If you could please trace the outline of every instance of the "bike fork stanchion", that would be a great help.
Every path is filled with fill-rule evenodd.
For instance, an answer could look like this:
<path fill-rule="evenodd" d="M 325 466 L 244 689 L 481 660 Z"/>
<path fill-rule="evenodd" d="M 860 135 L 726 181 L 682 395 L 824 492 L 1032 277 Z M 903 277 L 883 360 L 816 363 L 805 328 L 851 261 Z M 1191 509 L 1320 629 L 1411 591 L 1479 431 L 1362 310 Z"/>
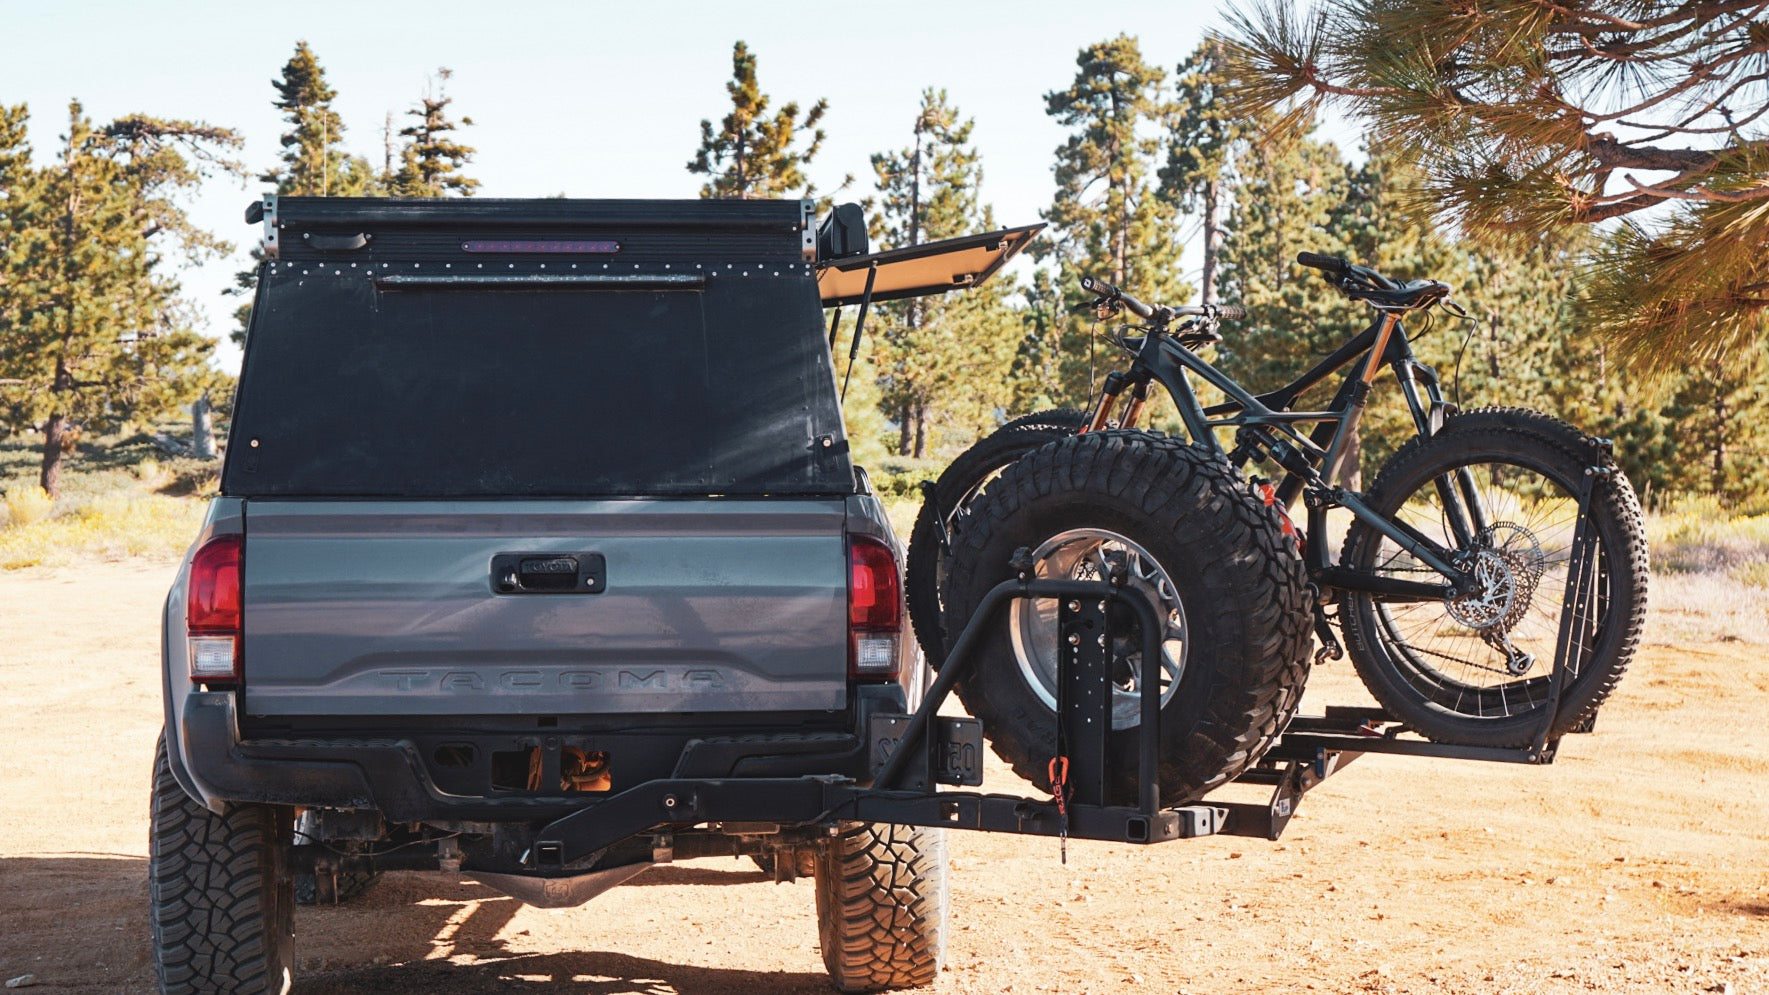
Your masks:
<path fill-rule="evenodd" d="M 1552 734 L 1565 685 L 1582 665 L 1589 650 L 1587 643 L 1593 625 L 1597 582 L 1597 536 L 1591 514 L 1591 504 L 1601 479 L 1616 473 L 1613 466 L 1606 463 L 1586 466 L 1578 491 L 1578 513 L 1570 554 L 1553 666 L 1549 676 L 1548 695 L 1543 722 L 1535 740 L 1533 752 L 1539 763 L 1551 759 L 1558 740 Z"/>

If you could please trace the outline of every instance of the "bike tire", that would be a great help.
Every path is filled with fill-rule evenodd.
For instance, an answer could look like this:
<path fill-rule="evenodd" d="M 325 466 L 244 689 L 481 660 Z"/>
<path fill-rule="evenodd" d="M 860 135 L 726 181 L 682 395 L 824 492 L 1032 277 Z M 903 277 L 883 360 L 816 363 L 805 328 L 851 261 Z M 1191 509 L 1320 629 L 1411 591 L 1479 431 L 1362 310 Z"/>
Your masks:
<path fill-rule="evenodd" d="M 1070 409 L 1053 409 L 1022 416 L 1010 421 L 966 450 L 941 473 L 930 497 L 924 500 L 911 532 L 906 565 L 907 600 L 913 630 L 930 665 L 937 669 L 944 660 L 947 647 L 944 637 L 940 590 L 945 575 L 946 545 L 941 538 L 941 524 L 943 520 L 949 534 L 960 527 L 966 509 L 984 485 L 1006 466 L 1047 443 L 1076 434 L 1087 421 L 1086 412 Z"/>
<path fill-rule="evenodd" d="M 1271 509 L 1253 498 L 1240 477 L 1219 454 L 1151 433 L 1115 430 L 1074 436 L 1047 445 L 1010 466 L 974 501 L 970 527 L 955 538 L 947 581 L 948 637 L 956 635 L 994 585 L 1013 576 L 1008 560 L 1020 546 L 1036 551 L 1073 534 L 1099 533 L 1152 562 L 1178 607 L 1160 606 L 1182 622 L 1184 648 L 1160 713 L 1160 763 L 1157 773 L 1163 804 L 1182 804 L 1237 776 L 1263 754 L 1289 719 L 1307 676 L 1311 616 L 1304 565 Z M 1054 699 L 1049 685 L 1034 686 L 1033 638 L 1015 630 L 1022 617 L 1009 610 L 1007 626 L 994 622 L 983 636 L 956 691 L 969 712 L 980 720 L 994 750 L 1019 776 L 1048 791 L 1050 762 L 1056 751 Z M 1130 805 L 1137 797 L 1137 713 L 1132 705 L 1122 726 L 1116 709 L 1108 739 L 1108 802 Z M 1129 647 L 1141 645 L 1133 621 L 1113 631 Z M 1134 703 L 1136 690 L 1114 690 Z M 1043 610 L 1027 602 L 1025 612 Z"/>
<path fill-rule="evenodd" d="M 1436 742 L 1512 748 L 1529 745 L 1543 730 L 1560 613 L 1547 607 L 1561 605 L 1565 582 L 1552 551 L 1570 547 L 1571 525 L 1557 523 L 1568 506 L 1576 513 L 1576 495 L 1588 466 L 1615 466 L 1604 451 L 1576 429 L 1541 413 L 1515 408 L 1483 408 L 1452 416 L 1435 436 L 1409 441 L 1383 468 L 1365 500 L 1375 512 L 1391 517 L 1431 505 L 1417 499 L 1434 481 L 1462 468 L 1480 468 L 1487 476 L 1500 513 L 1511 500 L 1522 523 L 1500 522 L 1527 537 L 1535 552 L 1514 555 L 1515 570 L 1529 594 L 1512 597 L 1499 621 L 1476 629 L 1447 602 L 1418 602 L 1396 609 L 1364 592 L 1343 592 L 1341 614 L 1347 649 L 1365 686 L 1399 721 Z M 1588 722 L 1622 679 L 1636 649 L 1645 618 L 1649 566 L 1642 511 L 1630 483 L 1618 472 L 1594 477 L 1590 513 L 1597 544 L 1597 581 L 1592 624 L 1585 634 L 1585 660 L 1563 687 L 1547 733 L 1552 740 Z M 1340 562 L 1363 571 L 1405 560 L 1398 554 L 1383 561 L 1383 536 L 1359 520 L 1348 531 Z M 1485 656 L 1448 648 L 1474 646 L 1468 634 L 1498 627 L 1503 646 L 1480 640 L 1491 653 Z M 1528 669 L 1507 667 L 1515 652 L 1529 654 Z M 1506 488 L 1528 484 L 1521 498 Z"/>

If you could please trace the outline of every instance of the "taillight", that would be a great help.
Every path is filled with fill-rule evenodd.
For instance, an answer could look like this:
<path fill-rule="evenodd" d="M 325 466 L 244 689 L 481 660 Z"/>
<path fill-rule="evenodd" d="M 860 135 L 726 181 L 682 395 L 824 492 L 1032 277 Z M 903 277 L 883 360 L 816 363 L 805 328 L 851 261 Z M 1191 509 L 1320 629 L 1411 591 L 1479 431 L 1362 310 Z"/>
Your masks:
<path fill-rule="evenodd" d="M 202 683 L 229 683 L 239 679 L 240 645 L 242 609 L 243 538 L 237 534 L 214 537 L 198 549 L 192 560 L 189 579 L 186 616 L 190 680 Z"/>
<path fill-rule="evenodd" d="M 850 541 L 848 594 L 850 633 L 849 673 L 852 678 L 889 680 L 896 678 L 899 669 L 898 652 L 903 620 L 903 595 L 895 554 L 885 542 L 870 536 L 853 536 Z"/>

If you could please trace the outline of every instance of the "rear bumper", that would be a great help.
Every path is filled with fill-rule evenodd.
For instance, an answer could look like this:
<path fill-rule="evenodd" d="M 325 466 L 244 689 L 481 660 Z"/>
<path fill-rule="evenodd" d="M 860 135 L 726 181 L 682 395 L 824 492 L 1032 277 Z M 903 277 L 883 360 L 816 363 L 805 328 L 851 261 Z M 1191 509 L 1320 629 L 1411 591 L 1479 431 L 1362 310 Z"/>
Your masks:
<path fill-rule="evenodd" d="M 195 691 L 185 696 L 168 744 L 179 781 L 197 801 L 217 809 L 228 803 L 255 803 L 379 811 L 390 822 L 527 822 L 556 819 L 604 800 L 611 792 L 547 794 L 519 791 L 462 793 L 460 782 L 433 768 L 433 739 L 475 745 L 485 754 L 514 741 L 510 735 L 482 736 L 455 733 L 354 739 L 241 739 L 235 695 L 220 691 Z M 855 687 L 853 732 L 693 738 L 679 733 L 624 738 L 635 751 L 650 745 L 654 754 L 627 765 L 636 774 L 622 778 L 620 750 L 612 749 L 616 792 L 656 778 L 777 778 L 833 774 L 863 782 L 870 778 L 864 729 L 871 713 L 905 711 L 902 688 L 894 684 Z M 579 738 L 568 735 L 524 736 L 541 752 L 571 745 Z"/>

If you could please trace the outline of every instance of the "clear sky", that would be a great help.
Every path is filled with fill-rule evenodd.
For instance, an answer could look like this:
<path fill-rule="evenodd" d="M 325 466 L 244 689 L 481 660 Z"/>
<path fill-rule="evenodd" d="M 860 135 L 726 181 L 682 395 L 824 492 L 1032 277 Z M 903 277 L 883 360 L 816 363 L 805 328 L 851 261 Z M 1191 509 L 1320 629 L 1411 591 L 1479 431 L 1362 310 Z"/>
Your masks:
<path fill-rule="evenodd" d="M 1033 223 L 1053 195 L 1052 154 L 1064 133 L 1044 112 L 1043 94 L 1069 85 L 1081 47 L 1124 31 L 1140 38 L 1146 59 L 1171 71 L 1221 18 L 1213 5 L 1159 0 L 1064 2 L 709 3 L 331 2 L 256 4 L 0 0 L 0 102 L 30 104 L 32 141 L 39 161 L 53 154 L 72 97 L 99 123 L 132 112 L 199 120 L 237 129 L 247 141 L 241 157 L 255 174 L 272 166 L 283 127 L 271 85 L 299 38 L 310 42 L 336 91 L 350 149 L 380 163 L 384 115 L 409 108 L 439 65 L 451 68 L 452 111 L 475 120 L 462 139 L 479 150 L 470 170 L 483 196 L 694 197 L 702 181 L 683 168 L 698 146 L 700 120 L 724 115 L 732 43 L 744 39 L 757 56 L 760 85 L 776 104 L 828 97 L 827 144 L 811 173 L 824 191 L 854 173 L 856 199 L 871 192 L 869 153 L 905 145 L 921 89 L 943 87 L 961 110 L 974 118 L 985 172 L 982 193 L 1003 225 Z M 189 271 L 183 280 L 212 334 L 225 337 L 236 301 L 222 297 L 254 236 L 241 215 L 262 184 L 217 177 L 191 202 L 197 222 L 237 244 L 236 256 Z"/>

